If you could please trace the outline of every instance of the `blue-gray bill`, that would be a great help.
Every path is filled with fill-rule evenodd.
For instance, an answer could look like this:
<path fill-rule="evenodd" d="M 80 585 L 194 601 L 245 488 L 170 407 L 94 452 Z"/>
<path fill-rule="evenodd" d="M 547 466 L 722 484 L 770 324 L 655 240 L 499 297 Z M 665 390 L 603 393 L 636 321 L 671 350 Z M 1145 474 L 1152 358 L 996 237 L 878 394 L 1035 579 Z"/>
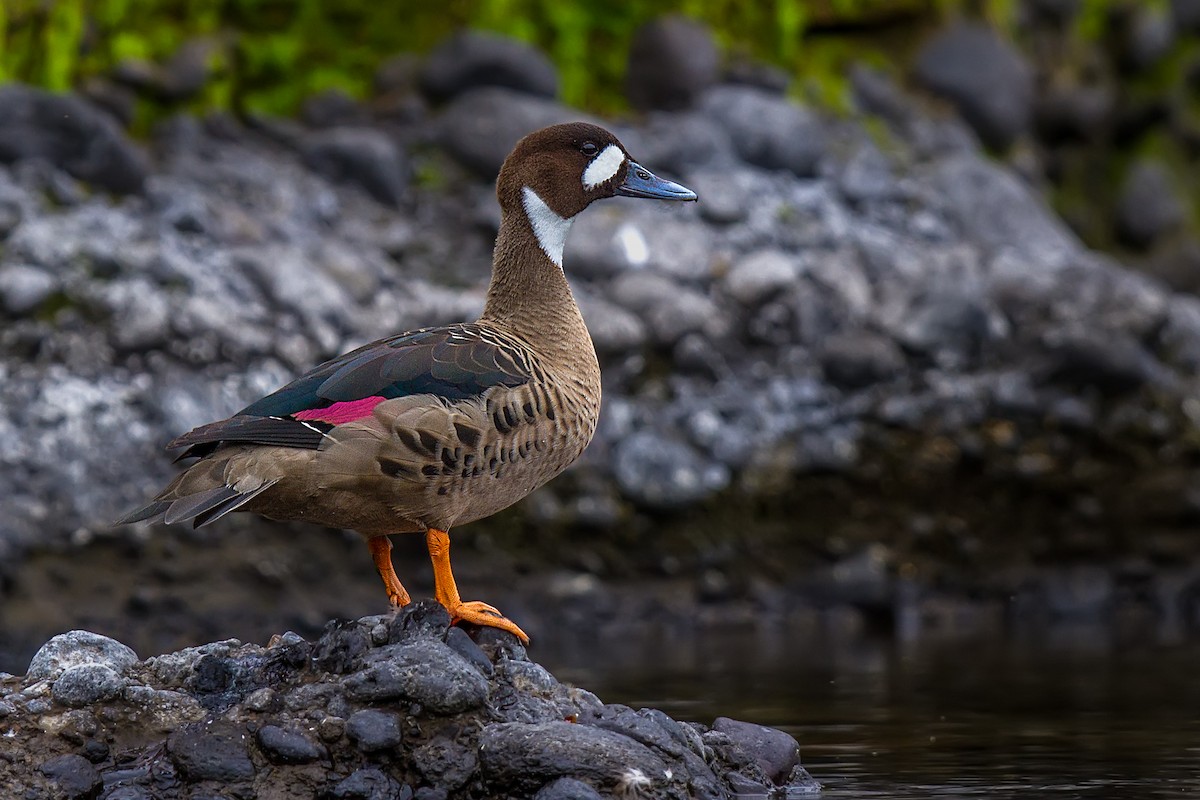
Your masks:
<path fill-rule="evenodd" d="M 695 192 L 679 184 L 660 178 L 635 162 L 630 161 L 624 182 L 616 189 L 619 195 L 632 197 L 682 201 L 694 201 L 698 198 Z"/>

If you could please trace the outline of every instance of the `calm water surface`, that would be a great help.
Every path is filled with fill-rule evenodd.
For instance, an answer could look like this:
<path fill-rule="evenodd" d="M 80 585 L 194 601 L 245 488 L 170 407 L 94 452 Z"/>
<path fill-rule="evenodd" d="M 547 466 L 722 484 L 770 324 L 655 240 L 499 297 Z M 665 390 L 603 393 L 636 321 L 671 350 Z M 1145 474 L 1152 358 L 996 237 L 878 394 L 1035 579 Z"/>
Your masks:
<path fill-rule="evenodd" d="M 780 727 L 799 739 L 803 764 L 824 785 L 824 798 L 1165 798 L 1200 797 L 1200 644 L 1123 644 L 1107 640 L 1103 631 L 1063 629 L 1021 641 L 965 640 L 902 644 L 883 638 L 763 635 L 742 632 L 712 633 L 679 639 L 649 635 L 640 641 L 578 642 L 555 653 L 534 652 L 561 679 L 589 687 L 607 702 L 658 707 L 677 717 L 708 723 L 721 714 Z"/>

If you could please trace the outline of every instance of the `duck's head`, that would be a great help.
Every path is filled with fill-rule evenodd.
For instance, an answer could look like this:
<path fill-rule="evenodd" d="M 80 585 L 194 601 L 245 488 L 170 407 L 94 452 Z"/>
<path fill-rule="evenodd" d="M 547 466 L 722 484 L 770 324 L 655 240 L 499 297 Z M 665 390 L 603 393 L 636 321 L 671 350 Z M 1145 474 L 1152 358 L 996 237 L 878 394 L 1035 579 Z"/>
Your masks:
<path fill-rule="evenodd" d="M 697 194 L 681 185 L 658 177 L 634 161 L 619 140 L 609 131 L 590 123 L 576 122 L 543 128 L 522 138 L 504 162 L 497 183 L 497 194 L 505 217 L 521 214 L 527 217 L 540 246 L 549 258 L 560 266 L 567 232 L 574 217 L 595 200 L 619 195 L 642 198 L 683 201 L 695 201 Z"/>

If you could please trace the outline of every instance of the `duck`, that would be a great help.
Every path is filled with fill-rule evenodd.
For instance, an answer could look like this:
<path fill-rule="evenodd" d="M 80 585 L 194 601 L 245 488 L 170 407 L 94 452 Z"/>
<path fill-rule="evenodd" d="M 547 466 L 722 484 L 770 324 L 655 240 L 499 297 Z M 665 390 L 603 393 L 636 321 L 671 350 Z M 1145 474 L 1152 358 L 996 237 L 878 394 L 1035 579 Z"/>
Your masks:
<path fill-rule="evenodd" d="M 549 126 L 522 137 L 503 163 L 495 186 L 501 217 L 484 309 L 476 321 L 402 332 L 375 341 L 328 361 L 223 420 L 201 425 L 166 445 L 190 464 L 146 504 L 116 522 L 209 525 L 232 512 L 250 512 L 275 520 L 299 520 L 338 529 L 352 529 L 364 537 L 392 607 L 408 606 L 412 599 L 393 569 L 391 535 L 423 533 L 433 570 L 436 600 L 448 611 L 452 622 L 501 629 L 528 645 L 527 634 L 491 604 L 461 599 L 450 563 L 450 530 L 506 509 L 562 472 L 582 454 L 596 431 L 601 406 L 601 376 L 595 349 L 563 268 L 564 248 L 572 221 L 595 201 L 618 196 L 669 201 L 696 201 L 695 191 L 656 175 L 636 162 L 614 134 L 588 122 Z"/>

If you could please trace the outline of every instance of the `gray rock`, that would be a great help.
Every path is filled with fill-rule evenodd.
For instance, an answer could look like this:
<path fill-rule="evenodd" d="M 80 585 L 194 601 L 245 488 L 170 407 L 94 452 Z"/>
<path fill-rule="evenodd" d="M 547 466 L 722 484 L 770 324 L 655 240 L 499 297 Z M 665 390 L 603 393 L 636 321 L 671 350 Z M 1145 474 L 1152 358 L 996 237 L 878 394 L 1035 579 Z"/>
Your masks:
<path fill-rule="evenodd" d="M 346 678 L 343 683 L 348 696 L 359 701 L 384 701 L 401 699 L 419 703 L 432 713 L 447 714 L 460 713 L 480 706 L 488 699 L 488 681 L 465 660 L 442 642 L 426 638 L 407 644 L 391 645 L 372 651 L 365 669 Z"/>
<path fill-rule="evenodd" d="M 471 90 L 462 94 L 447 106 L 437 125 L 437 139 L 450 155 L 484 179 L 494 179 L 507 156 L 521 137 L 545 126 L 588 118 L 580 113 L 552 101 L 503 88 L 490 87 Z"/>
<path fill-rule="evenodd" d="M 680 110 L 692 106 L 703 92 L 716 82 L 719 69 L 719 54 L 711 32 L 700 22 L 672 14 L 647 23 L 637 30 L 630 45 L 629 58 L 626 74 L 626 94 L 633 108 L 645 111 L 651 109 Z"/>
<path fill-rule="evenodd" d="M 599 206 L 580 216 L 572 224 L 564 255 L 564 262 L 571 274 L 593 279 L 610 277 L 630 269 L 644 267 L 650 259 L 650 244 L 635 216 L 625 205 L 610 204 Z"/>
<path fill-rule="evenodd" d="M 594 344 L 599 353 L 623 353 L 639 350 L 647 339 L 646 327 L 640 318 L 622 308 L 599 297 L 579 295 L 577 299 Z"/>
<path fill-rule="evenodd" d="M 988 26 L 961 22 L 937 34 L 918 55 L 915 70 L 915 78 L 927 88 L 949 99 L 988 146 L 1000 149 L 1006 148 L 1029 129 L 1032 118 L 1034 95 L 1033 72 L 1022 54 L 1002 39 Z"/>
<path fill-rule="evenodd" d="M 378 767 L 365 767 L 357 770 L 348 777 L 336 783 L 329 793 L 332 800 L 411 800 L 413 793 L 410 787 L 402 785 Z"/>
<path fill-rule="evenodd" d="M 1115 27 L 1122 39 L 1119 56 L 1123 67 L 1133 73 L 1149 70 L 1160 64 L 1170 52 L 1176 41 L 1176 30 L 1173 17 L 1168 9 L 1141 6 L 1129 8 L 1128 17 Z"/>
<path fill-rule="evenodd" d="M 635 786 L 641 791 L 665 782 L 666 764 L 648 748 L 620 734 L 584 725 L 557 721 L 536 724 L 506 723 L 490 725 L 482 732 L 479 753 L 485 787 L 495 795 L 531 794 L 550 781 L 564 776 L 584 780 L 611 791 L 619 787 Z"/>
<path fill-rule="evenodd" d="M 793 768 L 799 761 L 799 748 L 794 738 L 781 731 L 752 723 L 735 720 L 725 717 L 718 717 L 713 724 L 713 730 L 723 733 L 729 736 L 735 744 L 752 756 L 765 774 L 776 783 L 782 783 L 790 774 Z"/>
<path fill-rule="evenodd" d="M 902 372 L 906 363 L 903 353 L 892 339 L 868 331 L 849 330 L 824 339 L 819 357 L 825 376 L 833 383 L 851 389 L 861 388 L 892 379 Z"/>
<path fill-rule="evenodd" d="M 1082 250 L 1082 245 L 1066 225 L 1049 211 L 1044 200 L 1036 195 L 1010 172 L 974 154 L 960 153 L 941 160 L 933 168 L 929 176 L 931 187 L 940 199 L 946 214 L 958 227 L 963 238 L 993 252 L 1006 249 L 1029 264 L 1037 264 L 1039 273 L 1051 274 Z"/>
<path fill-rule="evenodd" d="M 1123 182 L 1115 209 L 1115 219 L 1117 232 L 1126 243 L 1138 248 L 1149 248 L 1158 240 L 1179 227 L 1187 216 L 1187 210 L 1184 200 L 1167 167 L 1160 162 L 1150 159 L 1142 159 L 1133 164 Z"/>
<path fill-rule="evenodd" d="M 304 99 L 300 109 L 300 117 L 303 122 L 311 127 L 322 129 L 344 127 L 355 129 L 360 129 L 370 124 L 372 118 L 368 108 L 345 92 L 338 89 L 327 89 Z"/>
<path fill-rule="evenodd" d="M 434 102 L 444 102 L 478 87 L 501 87 L 537 97 L 553 98 L 557 94 L 558 80 L 554 66 L 543 53 L 518 40 L 478 31 L 464 31 L 449 38 L 431 52 L 419 76 L 421 90 Z"/>
<path fill-rule="evenodd" d="M 642 431 L 623 439 L 618 445 L 613 461 L 614 476 L 623 493 L 635 502 L 651 508 L 666 509 L 684 507 L 709 497 L 727 486 L 730 479 L 729 471 L 724 465 L 707 459 L 686 444 L 652 431 Z"/>
<path fill-rule="evenodd" d="M 602 800 L 602 795 L 594 788 L 588 784 L 573 778 L 564 777 L 555 780 L 542 787 L 534 796 L 533 800 Z"/>
<path fill-rule="evenodd" d="M 743 173 L 728 169 L 719 169 L 690 174 L 688 185 L 703 199 L 699 204 L 699 213 L 701 218 L 709 222 L 724 225 L 740 222 L 746 218 L 752 198 L 751 192 L 741 179 Z"/>
<path fill-rule="evenodd" d="M 399 718 L 396 714 L 372 709 L 365 709 L 356 712 L 349 717 L 346 723 L 346 734 L 363 752 L 373 752 L 395 748 L 402 741 L 402 735 Z"/>
<path fill-rule="evenodd" d="M 252 778 L 256 771 L 247 751 L 245 731 L 229 723 L 214 723 L 210 725 L 194 724 L 172 732 L 167 738 L 166 749 L 172 761 L 183 776 L 192 781 L 212 780 L 217 781 L 234 781 Z"/>
<path fill-rule="evenodd" d="M 332 179 L 360 186 L 379 202 L 395 207 L 399 205 L 406 193 L 407 179 L 407 164 L 395 143 L 380 131 L 368 128 L 337 127 L 312 133 L 305 137 L 299 145 L 306 164 L 315 171 Z"/>
<path fill-rule="evenodd" d="M 306 764 L 327 757 L 327 752 L 324 747 L 314 742 L 305 734 L 300 731 L 275 725 L 264 725 L 257 733 L 258 744 L 268 759 L 277 764 Z"/>
<path fill-rule="evenodd" d="M 722 165 L 722 170 L 727 170 L 736 159 L 734 147 L 729 133 L 724 126 L 706 114 L 695 111 L 670 113 L 660 112 L 648 114 L 641 131 L 639 144 L 626 143 L 635 159 L 656 173 L 665 176 L 686 174 L 690 168 L 703 165 Z M 708 196 L 691 186 L 701 197 L 701 210 L 708 201 Z"/>
<path fill-rule="evenodd" d="M 715 303 L 703 294 L 689 289 L 682 289 L 649 310 L 647 320 L 653 339 L 657 344 L 665 346 L 673 345 L 687 334 L 711 329 L 715 325 L 721 324 L 721 315 Z"/>
<path fill-rule="evenodd" d="M 490 677 L 494 672 L 494 666 L 483 651 L 475 642 L 461 627 L 451 626 L 448 630 L 446 636 L 446 644 L 486 677 Z"/>
<path fill-rule="evenodd" d="M 111 699 L 119 695 L 124 687 L 124 681 L 119 674 L 106 664 L 98 663 L 84 663 L 68 667 L 55 679 L 52 689 L 52 695 L 56 702 L 73 707 L 80 707 L 93 703 Z"/>
<path fill-rule="evenodd" d="M 83 664 L 95 663 L 108 667 L 118 675 L 122 675 L 139 660 L 135 652 L 125 645 L 110 638 L 86 631 L 74 630 L 54 637 L 41 647 L 34 656 L 27 671 L 27 677 L 31 680 L 56 679 L 68 668 Z"/>
<path fill-rule="evenodd" d="M 10 264 L 0 267 L 0 307 L 9 314 L 15 316 L 22 316 L 34 311 L 56 290 L 58 283 L 54 276 L 36 267 L 20 264 Z"/>
<path fill-rule="evenodd" d="M 1171 0 L 1170 7 L 1175 26 L 1182 32 L 1193 32 L 1200 31 L 1200 0 Z"/>
<path fill-rule="evenodd" d="M 1103 84 L 1088 85 L 1061 84 L 1057 83 L 1046 88 L 1038 97 L 1035 109 L 1035 120 L 1038 133 L 1040 138 L 1053 144 L 1072 141 L 1094 141 L 1106 135 L 1111 125 L 1116 106 L 1116 97 L 1113 89 Z"/>
<path fill-rule="evenodd" d="M 415 748 L 412 753 L 414 766 L 424 779 L 435 787 L 451 793 L 461 788 L 472 778 L 478 767 L 477 748 L 460 743 L 445 737 L 439 736 Z"/>
<path fill-rule="evenodd" d="M 79 179 L 118 193 L 138 192 L 142 189 L 149 168 L 144 155 L 119 129 L 110 117 L 76 96 L 54 94 L 16 84 L 0 87 L 0 163 L 39 158 L 45 159 Z"/>
<path fill-rule="evenodd" d="M 783 251 L 771 249 L 754 252 L 739 259 L 724 278 L 723 287 L 727 293 L 743 305 L 751 309 L 793 285 L 798 279 L 799 265 L 795 259 Z"/>
<path fill-rule="evenodd" d="M 84 757 L 74 754 L 66 754 L 48 760 L 39 767 L 40 772 L 55 783 L 62 795 L 69 800 L 84 799 L 90 800 L 98 796 L 103 786 L 103 779 L 94 766 Z"/>
<path fill-rule="evenodd" d="M 738 155 L 748 163 L 768 169 L 788 170 L 802 177 L 814 176 L 826 148 L 826 136 L 819 119 L 810 111 L 775 95 L 749 87 L 727 85 L 714 88 L 702 100 L 702 108 L 725 128 Z"/>

